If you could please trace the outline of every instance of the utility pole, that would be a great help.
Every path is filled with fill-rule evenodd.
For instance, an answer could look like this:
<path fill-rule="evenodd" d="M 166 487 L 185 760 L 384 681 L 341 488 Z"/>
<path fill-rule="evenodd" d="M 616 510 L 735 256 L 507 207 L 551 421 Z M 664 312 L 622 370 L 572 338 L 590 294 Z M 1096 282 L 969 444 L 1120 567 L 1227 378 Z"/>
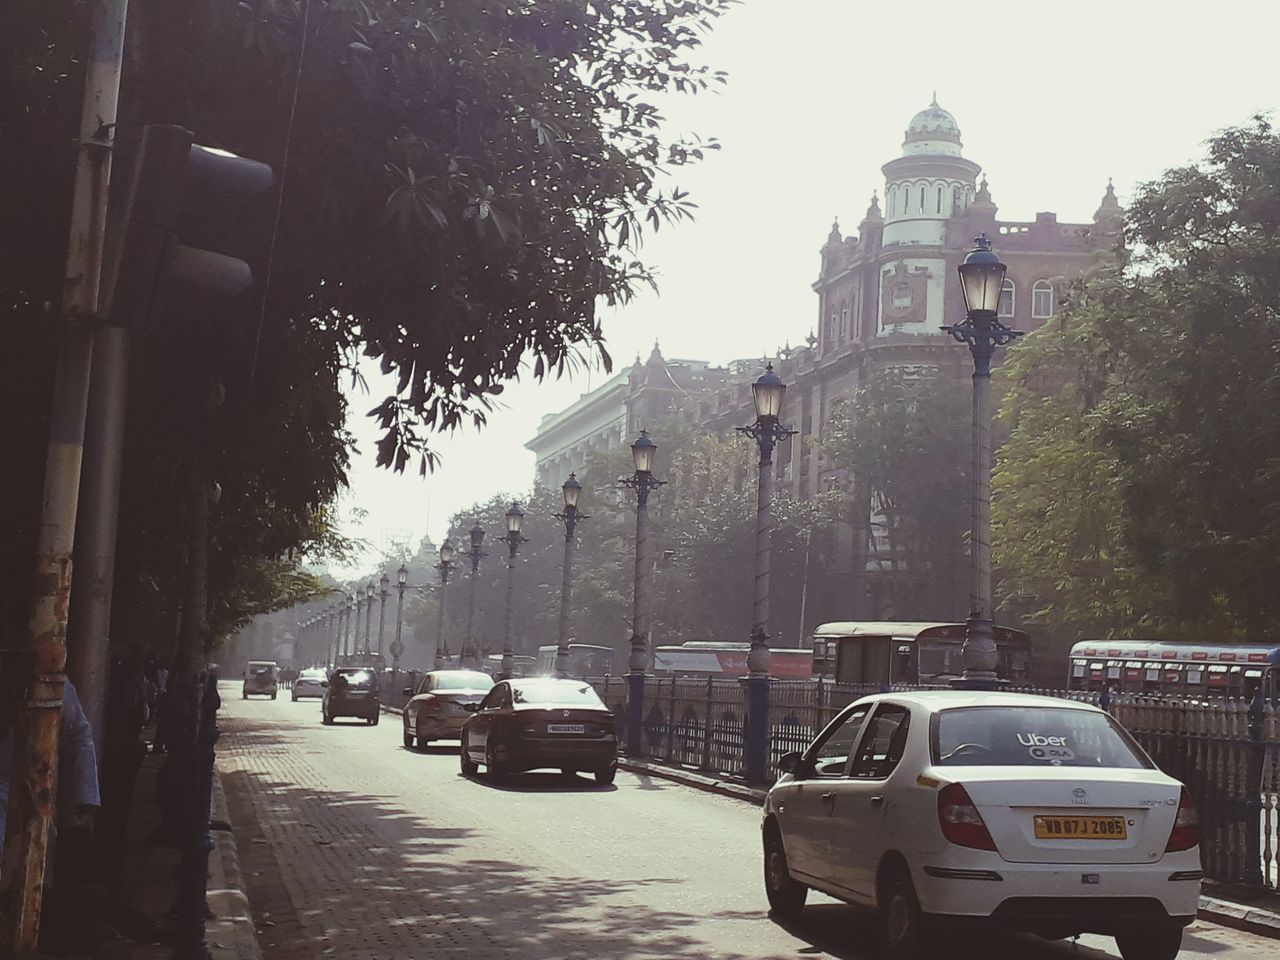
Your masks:
<path fill-rule="evenodd" d="M 71 567 L 95 323 L 99 314 L 99 299 L 114 124 L 116 119 L 128 0 L 97 0 L 92 9 L 90 50 L 87 60 L 62 309 L 65 326 L 60 347 L 49 424 L 49 436 L 27 645 L 35 663 L 27 692 L 23 744 L 11 782 L 6 851 L 0 877 L 0 955 L 20 957 L 34 952 L 38 936 L 57 761 L 57 742 L 66 666 L 66 626 L 72 579 Z"/>

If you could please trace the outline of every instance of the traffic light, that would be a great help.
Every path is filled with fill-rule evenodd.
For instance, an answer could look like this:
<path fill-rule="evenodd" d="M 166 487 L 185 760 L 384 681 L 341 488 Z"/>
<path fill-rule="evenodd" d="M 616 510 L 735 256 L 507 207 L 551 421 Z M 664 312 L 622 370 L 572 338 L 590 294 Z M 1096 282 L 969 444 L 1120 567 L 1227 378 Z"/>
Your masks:
<path fill-rule="evenodd" d="M 230 312 L 255 280 L 250 262 L 266 248 L 270 232 L 269 197 L 276 182 L 271 166 L 218 149 L 194 144 L 191 132 L 173 125 L 144 126 L 136 150 L 121 213 L 122 222 L 118 252 L 106 301 L 109 320 L 122 325 L 156 328 L 187 324 Z"/>

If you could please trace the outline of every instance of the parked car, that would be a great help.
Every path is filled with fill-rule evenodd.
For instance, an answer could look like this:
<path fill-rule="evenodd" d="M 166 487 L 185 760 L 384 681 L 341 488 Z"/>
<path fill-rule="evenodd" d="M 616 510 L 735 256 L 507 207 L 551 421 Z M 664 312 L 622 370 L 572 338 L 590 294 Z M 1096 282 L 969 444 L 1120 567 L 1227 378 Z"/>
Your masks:
<path fill-rule="evenodd" d="M 247 699 L 250 694 L 261 695 L 269 695 L 272 700 L 276 699 L 278 690 L 278 667 L 276 661 L 256 660 L 250 660 L 247 664 L 242 687 L 242 699 Z"/>
<path fill-rule="evenodd" d="M 293 684 L 292 691 L 292 700 L 296 702 L 301 698 L 306 697 L 324 698 L 326 675 L 324 668 L 309 668 L 300 671 Z"/>
<path fill-rule="evenodd" d="M 616 773 L 617 745 L 614 717 L 588 682 L 541 677 L 511 679 L 496 683 L 480 703 L 465 706 L 472 714 L 461 730 L 461 771 L 468 776 L 475 773 L 482 762 L 491 776 L 549 767 L 558 768 L 566 775 L 589 770 L 600 785 L 612 784 Z"/>
<path fill-rule="evenodd" d="M 493 678 L 483 672 L 468 670 L 436 670 L 428 672 L 421 677 L 415 689 L 405 688 L 404 692 L 410 697 L 405 706 L 403 717 L 404 728 L 403 741 L 405 747 L 423 749 L 434 739 L 457 739 L 464 723 L 471 716 L 464 706 L 479 703 L 494 685 Z"/>
<path fill-rule="evenodd" d="M 1085 932 L 1114 936 L 1124 960 L 1173 960 L 1179 951 L 1183 928 L 1195 918 L 1202 877 L 1196 812 L 1183 784 L 1161 772 L 1121 726 L 1096 707 L 1049 697 L 956 690 L 883 694 L 856 701 L 836 716 L 804 753 L 780 758 L 781 777 L 766 797 L 763 821 L 764 871 L 767 896 L 775 913 L 790 918 L 802 910 L 809 888 L 881 912 L 891 953 L 900 957 L 933 956 L 939 930 L 966 923 L 1062 938 Z"/>
<path fill-rule="evenodd" d="M 377 725 L 380 714 L 380 694 L 377 674 L 373 670 L 359 667 L 341 667 L 333 671 L 326 682 L 322 704 L 322 722 L 331 725 L 336 717 L 352 717 L 365 719 L 368 724 Z"/>

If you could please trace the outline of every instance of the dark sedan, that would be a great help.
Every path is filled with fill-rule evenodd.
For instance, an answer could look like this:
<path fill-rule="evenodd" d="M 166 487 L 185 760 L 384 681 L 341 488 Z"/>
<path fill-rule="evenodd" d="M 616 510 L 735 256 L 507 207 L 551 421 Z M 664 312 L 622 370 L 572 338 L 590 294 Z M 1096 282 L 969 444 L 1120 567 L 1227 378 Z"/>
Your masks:
<path fill-rule="evenodd" d="M 598 784 L 612 784 L 616 773 L 617 747 L 614 717 L 590 685 L 582 681 L 543 677 L 511 679 L 497 683 L 479 704 L 467 705 L 472 714 L 461 731 L 461 770 L 466 775 L 474 774 L 482 762 L 491 775 L 522 772 L 540 768 L 559 768 L 566 776 L 585 770 L 593 773 Z"/>
<path fill-rule="evenodd" d="M 349 717 L 362 718 L 370 725 L 377 725 L 380 713 L 379 685 L 377 675 L 371 669 L 343 667 L 333 671 L 327 682 L 322 703 L 322 722 L 327 725 L 332 723 L 336 717 Z"/>

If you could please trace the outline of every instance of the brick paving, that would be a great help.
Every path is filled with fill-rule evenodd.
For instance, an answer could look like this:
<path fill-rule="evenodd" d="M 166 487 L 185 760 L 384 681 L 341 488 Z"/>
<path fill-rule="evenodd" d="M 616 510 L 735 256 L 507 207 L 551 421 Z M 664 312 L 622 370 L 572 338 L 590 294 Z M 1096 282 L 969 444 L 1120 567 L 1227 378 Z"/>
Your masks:
<path fill-rule="evenodd" d="M 239 699 L 239 690 L 227 685 L 219 760 L 261 945 L 266 960 L 418 960 L 425 957 L 518 958 L 742 957 L 833 957 L 878 960 L 874 922 L 852 909 L 817 896 L 801 923 L 784 927 L 769 919 L 760 881 L 758 812 L 748 804 L 640 775 L 620 773 L 615 787 L 600 789 L 589 779 L 537 773 L 497 783 L 459 776 L 456 749 L 441 747 L 420 755 L 401 748 L 399 718 L 387 715 L 375 729 L 354 721 L 322 727 L 318 703 Z M 1005 956 L 1028 960 L 1096 960 L 1113 955 L 1109 939 L 1083 938 L 1080 945 L 1043 943 L 1030 937 L 979 943 L 950 956 Z M 1275 941 L 1199 923 L 1189 933 L 1183 955 L 1245 960 L 1274 956 Z"/>

